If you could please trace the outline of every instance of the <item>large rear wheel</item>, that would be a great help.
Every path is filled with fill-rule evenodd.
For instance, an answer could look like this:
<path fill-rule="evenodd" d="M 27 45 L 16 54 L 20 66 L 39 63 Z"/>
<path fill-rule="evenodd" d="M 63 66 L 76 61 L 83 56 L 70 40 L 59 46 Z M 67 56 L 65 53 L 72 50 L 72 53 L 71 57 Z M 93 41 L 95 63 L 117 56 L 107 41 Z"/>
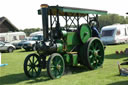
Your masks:
<path fill-rule="evenodd" d="M 91 70 L 96 69 L 99 67 L 101 67 L 103 63 L 104 59 L 104 47 L 101 41 L 99 41 L 101 40 L 95 37 L 91 37 L 93 38 L 89 38 L 89 40 L 82 46 L 80 50 L 82 51 L 81 54 L 82 52 L 81 62 Z"/>

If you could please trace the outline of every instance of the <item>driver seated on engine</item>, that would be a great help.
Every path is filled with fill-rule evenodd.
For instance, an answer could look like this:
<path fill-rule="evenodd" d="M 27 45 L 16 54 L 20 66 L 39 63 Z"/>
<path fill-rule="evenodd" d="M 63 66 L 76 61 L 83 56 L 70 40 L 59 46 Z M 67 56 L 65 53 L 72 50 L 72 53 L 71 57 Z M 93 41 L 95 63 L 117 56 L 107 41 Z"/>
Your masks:
<path fill-rule="evenodd" d="M 90 24 L 90 26 L 92 30 L 92 37 L 96 37 L 100 38 L 100 34 L 97 29 L 96 26 L 97 22 L 96 24 L 96 21 L 92 21 Z"/>

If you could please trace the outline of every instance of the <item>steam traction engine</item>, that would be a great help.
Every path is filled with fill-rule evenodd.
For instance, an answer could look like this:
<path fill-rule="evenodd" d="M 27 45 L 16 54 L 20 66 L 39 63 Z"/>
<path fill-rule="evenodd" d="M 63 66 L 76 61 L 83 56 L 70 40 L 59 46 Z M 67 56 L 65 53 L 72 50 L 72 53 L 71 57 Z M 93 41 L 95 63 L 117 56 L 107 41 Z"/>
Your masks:
<path fill-rule="evenodd" d="M 98 28 L 98 14 L 107 14 L 107 12 L 102 10 L 83 9 L 79 8 L 64 7 L 58 6 L 49 6 L 46 4 L 42 4 L 41 7 L 42 8 L 38 10 L 38 14 L 42 15 L 43 33 L 43 37 L 44 37 L 43 41 L 38 42 L 36 43 L 36 47 L 37 53 L 31 54 L 29 54 L 26 58 L 24 62 L 24 71 L 27 76 L 31 78 L 39 76 L 41 72 L 41 69 L 43 69 L 47 68 L 48 75 L 53 79 L 55 78 L 59 78 L 63 75 L 65 68 L 65 66 L 76 66 L 79 64 L 86 66 L 88 69 L 92 70 L 102 66 L 104 59 L 104 47 L 102 43 L 99 38 L 95 37 L 92 37 L 93 34 L 92 33 L 91 24 L 93 20 L 96 24 L 95 26 Z"/>

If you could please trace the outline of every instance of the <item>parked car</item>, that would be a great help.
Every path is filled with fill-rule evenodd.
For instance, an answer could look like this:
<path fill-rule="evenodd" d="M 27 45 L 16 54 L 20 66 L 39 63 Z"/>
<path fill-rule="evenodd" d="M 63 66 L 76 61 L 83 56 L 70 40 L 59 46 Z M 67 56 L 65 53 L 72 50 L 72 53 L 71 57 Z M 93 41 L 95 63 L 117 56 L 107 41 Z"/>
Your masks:
<path fill-rule="evenodd" d="M 13 44 L 16 48 L 17 49 L 19 49 L 17 46 L 19 42 L 23 41 L 21 40 L 16 40 L 9 43 Z"/>
<path fill-rule="evenodd" d="M 22 40 L 15 42 L 11 43 L 17 48 L 15 49 L 21 49 L 23 45 L 24 42 L 30 39 L 28 38 L 30 37 L 27 37 Z"/>
<path fill-rule="evenodd" d="M 35 47 L 36 49 L 35 43 L 36 45 L 36 41 L 40 41 L 43 40 L 43 34 L 37 34 L 37 35 L 30 37 L 29 40 L 24 42 L 23 44 L 23 48 L 27 51 L 32 50 L 36 50 Z"/>
<path fill-rule="evenodd" d="M 10 52 L 9 53 L 14 51 L 15 50 L 15 46 L 10 43 L 5 43 L 1 41 L 0 42 L 0 52 L 4 52 L 2 51 L 6 52 Z"/>

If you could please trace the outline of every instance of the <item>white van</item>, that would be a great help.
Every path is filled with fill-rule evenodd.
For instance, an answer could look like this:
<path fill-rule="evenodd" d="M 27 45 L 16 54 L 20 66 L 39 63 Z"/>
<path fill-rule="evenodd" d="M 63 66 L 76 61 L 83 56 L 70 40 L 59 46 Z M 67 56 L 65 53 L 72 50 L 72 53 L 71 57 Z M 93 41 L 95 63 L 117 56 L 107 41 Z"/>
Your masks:
<path fill-rule="evenodd" d="M 128 41 L 128 24 L 114 24 L 116 25 L 104 26 L 101 30 L 101 41 L 105 44 L 114 44 L 127 43 Z"/>
<path fill-rule="evenodd" d="M 23 32 L 9 32 L 5 33 L 0 33 L 0 41 L 6 42 L 10 42 L 14 41 L 23 40 L 26 36 L 27 35 Z"/>

